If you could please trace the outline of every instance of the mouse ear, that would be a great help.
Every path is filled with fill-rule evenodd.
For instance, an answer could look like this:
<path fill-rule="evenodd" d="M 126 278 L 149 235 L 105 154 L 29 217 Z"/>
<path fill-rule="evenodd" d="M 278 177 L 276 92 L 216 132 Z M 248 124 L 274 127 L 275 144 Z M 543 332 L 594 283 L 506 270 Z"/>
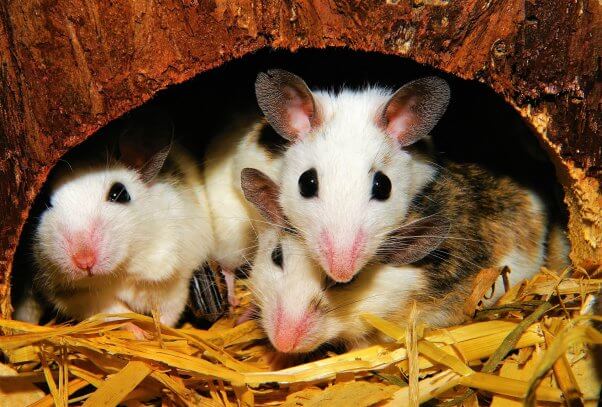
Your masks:
<path fill-rule="evenodd" d="M 241 185 L 245 198 L 256 207 L 266 220 L 274 224 L 284 227 L 286 222 L 279 203 L 279 187 L 274 181 L 261 171 L 253 168 L 244 168 L 241 172 Z"/>
<path fill-rule="evenodd" d="M 256 96 L 259 106 L 270 124 L 280 135 L 290 141 L 294 141 L 304 137 L 320 124 L 320 112 L 313 95 L 304 81 L 299 77 L 287 71 L 274 69 L 258 74 L 255 84 Z"/>
<path fill-rule="evenodd" d="M 431 215 L 408 223 L 392 232 L 387 238 L 384 243 L 377 251 L 377 258 L 383 263 L 390 264 L 403 265 L 413 263 L 420 260 L 433 251 L 436 250 L 449 234 L 450 224 L 449 220 L 437 215 Z"/>
<path fill-rule="evenodd" d="M 138 115 L 131 121 L 127 127 L 119 137 L 119 160 L 129 167 L 134 169 L 140 173 L 143 182 L 147 183 L 154 179 L 162 168 L 169 153 L 171 147 L 174 128 L 173 123 L 168 115 L 161 111 L 152 109 L 153 110 Z"/>
<path fill-rule="evenodd" d="M 398 140 L 402 146 L 408 146 L 427 136 L 444 113 L 450 100 L 450 88 L 446 81 L 437 77 L 426 77 L 411 82 L 403 86 L 394 93 L 384 106 L 378 119 L 379 126 L 390 136 Z"/>

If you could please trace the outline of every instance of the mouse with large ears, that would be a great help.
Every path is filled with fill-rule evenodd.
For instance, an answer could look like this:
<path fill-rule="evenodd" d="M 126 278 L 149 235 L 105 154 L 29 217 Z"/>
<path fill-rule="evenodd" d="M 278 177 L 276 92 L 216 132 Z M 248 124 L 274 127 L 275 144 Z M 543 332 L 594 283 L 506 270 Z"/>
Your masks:
<path fill-rule="evenodd" d="M 267 120 L 276 131 L 291 143 L 283 157 L 279 183 L 278 204 L 289 225 L 303 237 L 310 253 L 332 279 L 337 282 L 348 282 L 376 255 L 378 250 L 391 235 L 396 233 L 405 219 L 413 199 L 436 174 L 437 169 L 417 145 L 426 138 L 446 110 L 450 97 L 450 90 L 446 81 L 437 77 L 428 77 L 415 80 L 392 92 L 385 88 L 369 87 L 358 90 L 343 89 L 337 93 L 318 91 L 312 92 L 301 78 L 289 72 L 281 70 L 271 70 L 258 75 L 256 86 L 257 101 Z M 418 260 L 429 247 L 435 247 L 437 242 L 427 242 L 420 254 L 407 255 L 407 262 Z"/>
<path fill-rule="evenodd" d="M 206 260 L 213 243 L 213 235 L 201 175 L 193 159 L 173 142 L 173 126 L 169 117 L 153 110 L 136 115 L 128 121 L 124 132 L 106 134 L 99 146 L 93 145 L 90 151 L 82 151 L 55 170 L 48 184 L 49 199 L 34 233 L 33 253 L 37 271 L 36 284 L 56 310 L 65 316 L 80 320 L 98 313 L 115 313 L 130 312 L 149 313 L 153 309 L 159 310 L 163 324 L 175 325 L 187 302 L 189 281 L 194 270 Z M 117 134 L 114 148 L 105 146 L 104 141 L 114 139 Z"/>

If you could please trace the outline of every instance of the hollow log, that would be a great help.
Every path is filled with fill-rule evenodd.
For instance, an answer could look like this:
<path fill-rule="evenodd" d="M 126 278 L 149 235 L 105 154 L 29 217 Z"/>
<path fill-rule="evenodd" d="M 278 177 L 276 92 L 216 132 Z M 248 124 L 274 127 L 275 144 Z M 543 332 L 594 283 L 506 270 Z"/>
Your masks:
<path fill-rule="evenodd" d="M 396 55 L 423 63 L 466 79 L 475 79 L 488 85 L 518 111 L 531 126 L 555 164 L 559 179 L 565 188 L 574 264 L 590 269 L 602 263 L 602 87 L 601 83 L 602 5 L 598 0 L 549 1 L 545 0 L 471 0 L 463 2 L 444 0 L 333 1 L 325 0 L 132 0 L 7 0 L 0 3 L 0 212 L 2 220 L 0 238 L 0 311 L 3 316 L 10 316 L 10 275 L 16 247 L 31 205 L 52 166 L 64 153 L 115 118 L 148 100 L 159 90 L 264 47 L 295 49 L 339 46 Z"/>

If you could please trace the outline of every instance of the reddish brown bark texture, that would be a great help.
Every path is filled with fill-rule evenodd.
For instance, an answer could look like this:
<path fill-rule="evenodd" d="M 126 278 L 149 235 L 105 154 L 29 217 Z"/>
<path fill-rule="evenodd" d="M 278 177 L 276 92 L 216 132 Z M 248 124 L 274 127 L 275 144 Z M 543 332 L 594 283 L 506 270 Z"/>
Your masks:
<path fill-rule="evenodd" d="M 597 0 L 544 1 L 528 0 L 471 0 L 454 3 L 448 0 L 348 1 L 196 0 L 9 0 L 0 2 L 0 212 L 1 216 L 0 251 L 0 312 L 9 315 L 9 274 L 17 242 L 31 203 L 53 164 L 62 154 L 114 118 L 140 104 L 167 85 L 182 82 L 203 71 L 266 46 L 285 48 L 340 46 L 400 55 L 466 78 L 482 80 L 512 103 L 538 132 L 556 160 L 558 171 L 568 191 L 567 199 L 571 212 L 571 235 L 575 248 L 573 259 L 588 266 L 601 253 L 602 235 L 600 184 L 602 178 L 601 87 L 602 8 Z"/>

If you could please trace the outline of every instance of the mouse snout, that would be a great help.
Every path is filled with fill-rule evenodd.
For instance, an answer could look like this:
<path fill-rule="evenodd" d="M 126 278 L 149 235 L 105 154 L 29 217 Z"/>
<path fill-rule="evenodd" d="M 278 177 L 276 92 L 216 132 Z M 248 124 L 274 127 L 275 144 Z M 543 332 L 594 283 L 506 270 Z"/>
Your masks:
<path fill-rule="evenodd" d="M 67 254 L 71 261 L 73 267 L 78 270 L 84 271 L 91 276 L 97 272 L 100 255 L 100 231 L 98 222 L 92 222 L 88 228 L 74 232 L 66 232 L 64 235 Z"/>
<path fill-rule="evenodd" d="M 72 261 L 76 267 L 82 270 L 85 270 L 91 273 L 92 269 L 96 264 L 97 260 L 97 254 L 93 247 L 89 246 L 82 246 L 74 252 L 71 256 Z"/>
<path fill-rule="evenodd" d="M 281 306 L 278 306 L 275 317 L 276 318 L 273 335 L 271 339 L 273 345 L 278 351 L 286 353 L 292 353 L 302 351 L 301 347 L 308 335 L 310 334 L 312 321 L 314 317 L 312 312 L 306 312 L 298 316 L 288 315 Z"/>
<path fill-rule="evenodd" d="M 354 276 L 359 263 L 358 259 L 362 256 L 364 250 L 366 238 L 364 230 L 360 229 L 355 233 L 344 233 L 339 236 L 334 236 L 325 230 L 320 234 L 320 251 L 323 258 L 322 265 L 325 269 L 327 273 L 334 281 L 342 283 L 349 282 Z"/>

